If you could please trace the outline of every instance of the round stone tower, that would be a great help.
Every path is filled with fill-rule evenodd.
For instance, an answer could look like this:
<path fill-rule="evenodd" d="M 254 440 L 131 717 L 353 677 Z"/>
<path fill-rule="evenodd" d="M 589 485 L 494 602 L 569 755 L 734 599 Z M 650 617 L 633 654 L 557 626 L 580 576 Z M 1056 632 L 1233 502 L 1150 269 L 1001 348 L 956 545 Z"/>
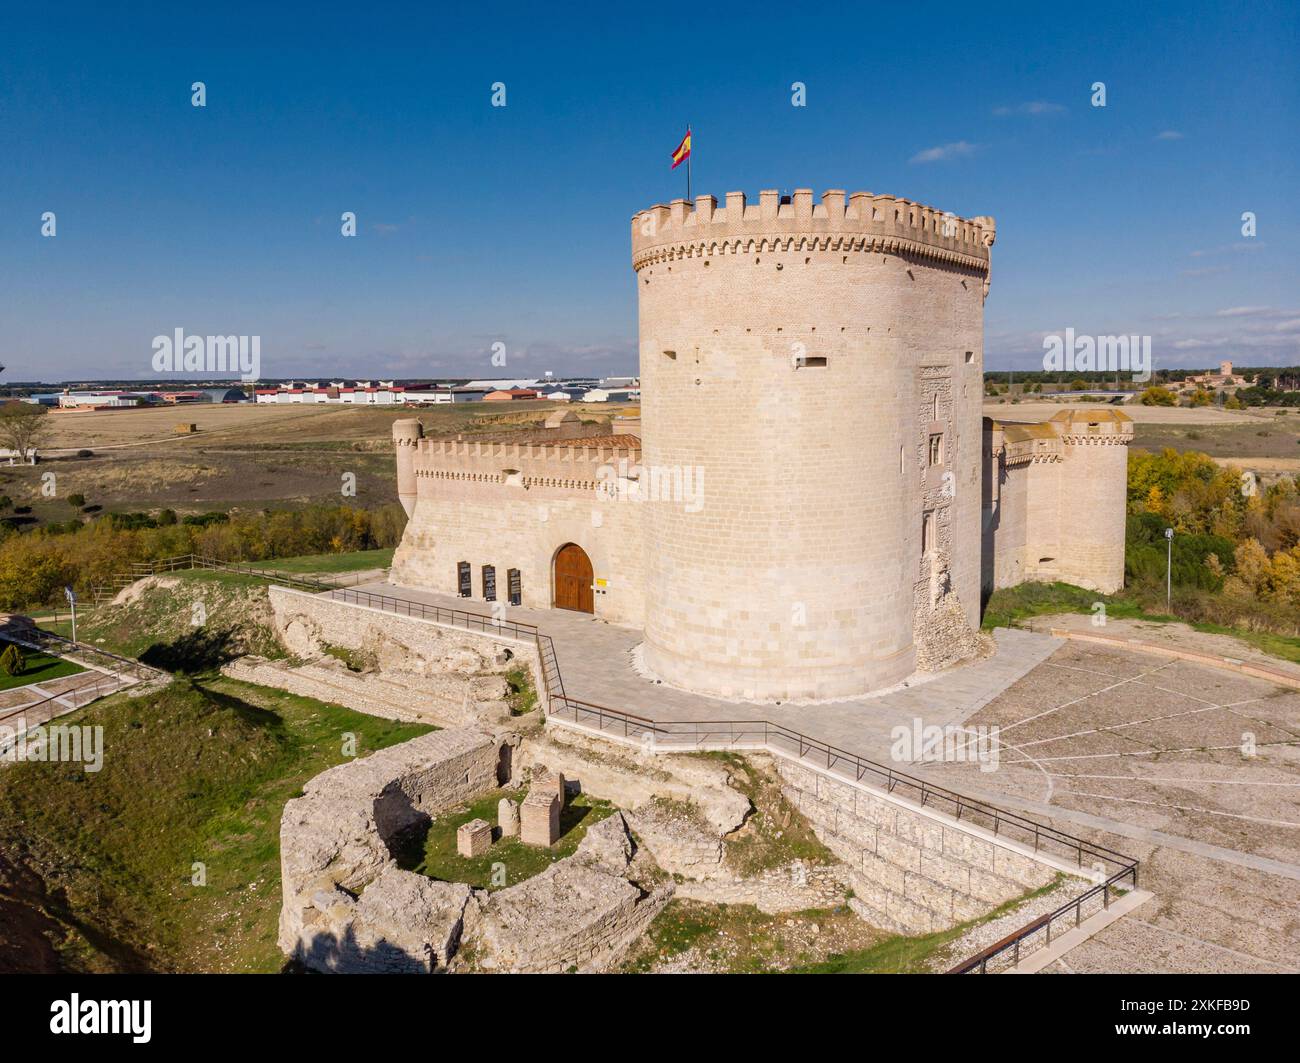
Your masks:
<path fill-rule="evenodd" d="M 392 425 L 392 432 L 397 455 L 397 474 L 399 499 L 408 517 L 412 515 L 417 499 L 417 483 L 415 467 L 415 459 L 419 442 L 424 436 L 423 425 L 417 418 L 395 420 Z"/>
<path fill-rule="evenodd" d="M 893 196 L 827 191 L 816 205 L 809 189 L 787 196 L 765 190 L 754 205 L 740 192 L 728 193 L 721 209 L 713 195 L 641 211 L 632 220 L 633 263 L 639 295 L 646 590 L 644 666 L 666 682 L 705 693 L 762 700 L 848 697 L 893 685 L 917 666 L 915 639 L 939 599 L 955 593 L 969 623 L 978 625 L 980 571 L 982 318 L 995 225 L 990 217 L 965 220 Z"/>

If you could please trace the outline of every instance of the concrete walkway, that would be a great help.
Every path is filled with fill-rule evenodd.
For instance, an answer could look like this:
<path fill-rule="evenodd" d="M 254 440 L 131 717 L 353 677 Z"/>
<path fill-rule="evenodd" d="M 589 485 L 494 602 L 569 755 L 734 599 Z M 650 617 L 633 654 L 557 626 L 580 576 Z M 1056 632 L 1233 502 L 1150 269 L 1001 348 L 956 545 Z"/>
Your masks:
<path fill-rule="evenodd" d="M 574 611 L 508 607 L 504 620 L 535 625 L 553 640 L 567 696 L 663 722 L 690 721 L 771 721 L 869 759 L 888 761 L 891 728 L 901 725 L 911 729 L 918 718 L 923 726 L 960 724 L 1053 653 L 1062 640 L 1027 631 L 1000 628 L 994 633 L 999 652 L 991 657 L 930 676 L 917 676 L 899 688 L 873 696 L 835 702 L 762 704 L 713 698 L 681 690 L 636 674 L 631 653 L 644 639 L 641 630 L 613 625 Z M 485 603 L 388 583 L 370 583 L 354 590 L 450 609 L 488 614 Z"/>

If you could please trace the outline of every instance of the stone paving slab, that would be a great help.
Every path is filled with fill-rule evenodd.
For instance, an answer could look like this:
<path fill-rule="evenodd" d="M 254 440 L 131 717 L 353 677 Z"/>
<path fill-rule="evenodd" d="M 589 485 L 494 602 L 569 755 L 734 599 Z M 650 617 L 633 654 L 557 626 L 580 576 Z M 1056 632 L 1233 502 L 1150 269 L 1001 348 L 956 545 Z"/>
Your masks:
<path fill-rule="evenodd" d="M 911 726 L 918 717 L 927 725 L 948 726 L 963 722 L 1059 648 L 1062 642 L 1046 634 L 999 628 L 994 634 L 998 653 L 934 675 L 916 677 L 905 685 L 874 696 L 841 701 L 810 703 L 756 703 L 713 698 L 681 690 L 639 675 L 633 666 L 633 650 L 644 640 L 641 630 L 614 625 L 578 612 L 510 607 L 504 620 L 535 625 L 553 640 L 566 692 L 570 697 L 660 721 L 771 721 L 868 758 L 880 760 L 887 758 L 892 727 Z M 487 604 L 393 583 L 362 584 L 357 590 L 449 609 L 488 613 Z"/>

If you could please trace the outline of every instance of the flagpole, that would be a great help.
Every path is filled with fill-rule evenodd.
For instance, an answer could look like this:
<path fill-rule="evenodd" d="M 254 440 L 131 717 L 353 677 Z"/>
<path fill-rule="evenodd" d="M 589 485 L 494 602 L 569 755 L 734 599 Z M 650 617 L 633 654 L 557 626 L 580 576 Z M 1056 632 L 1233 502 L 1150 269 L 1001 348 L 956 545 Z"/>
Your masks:
<path fill-rule="evenodd" d="M 693 152 L 693 136 L 692 141 L 687 157 L 687 199 L 688 205 L 691 200 L 691 155 Z M 690 133 L 691 128 L 688 122 L 688 136 Z"/>

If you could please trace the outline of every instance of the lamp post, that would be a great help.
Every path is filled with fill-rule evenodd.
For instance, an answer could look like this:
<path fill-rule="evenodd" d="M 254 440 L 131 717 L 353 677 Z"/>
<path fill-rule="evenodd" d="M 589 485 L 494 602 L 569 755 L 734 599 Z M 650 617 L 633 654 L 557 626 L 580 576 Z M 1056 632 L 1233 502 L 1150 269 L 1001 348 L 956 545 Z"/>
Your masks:
<path fill-rule="evenodd" d="M 1165 529 L 1165 535 L 1167 542 L 1167 613 L 1172 614 L 1171 601 L 1171 594 L 1172 584 L 1171 580 L 1172 560 L 1172 542 L 1174 531 L 1171 527 Z"/>
<path fill-rule="evenodd" d="M 76 608 L 77 598 L 75 593 L 71 586 L 65 586 L 65 596 L 70 606 L 71 614 L 71 635 L 73 643 L 76 644 Z"/>

